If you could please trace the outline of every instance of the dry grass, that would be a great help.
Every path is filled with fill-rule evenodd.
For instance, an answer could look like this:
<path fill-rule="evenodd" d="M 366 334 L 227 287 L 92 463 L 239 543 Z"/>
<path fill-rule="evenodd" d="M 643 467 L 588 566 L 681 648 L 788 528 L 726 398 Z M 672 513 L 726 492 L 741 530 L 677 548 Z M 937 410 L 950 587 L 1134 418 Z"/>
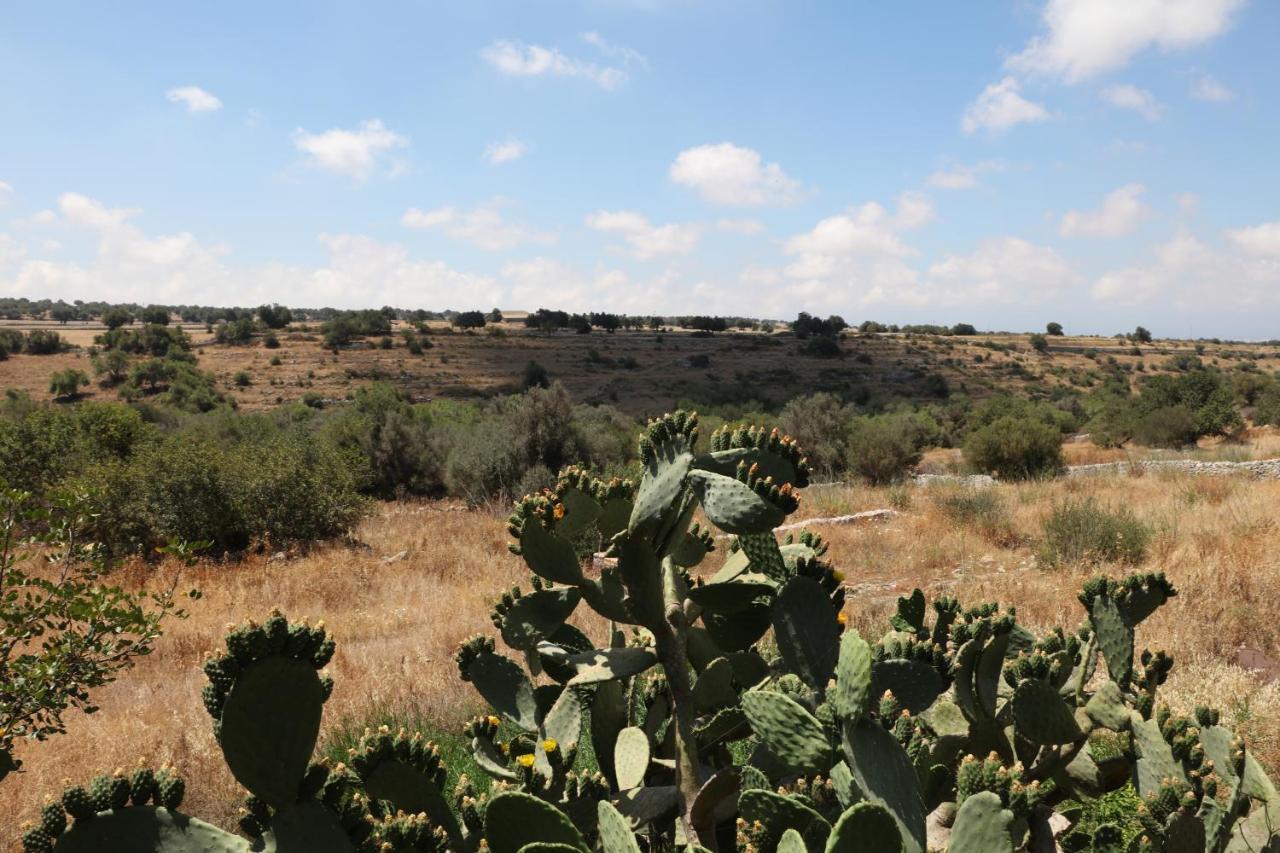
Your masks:
<path fill-rule="evenodd" d="M 440 504 L 388 503 L 359 532 L 371 550 L 325 547 L 298 559 L 205 566 L 191 578 L 205 593 L 189 620 L 172 625 L 153 656 L 97 695 L 103 710 L 92 717 L 72 716 L 68 735 L 23 749 L 27 772 L 0 782 L 0 799 L 7 804 L 0 837 L 34 814 L 45 793 L 60 791 L 63 777 L 82 778 L 139 760 L 173 762 L 188 776 L 190 811 L 231 826 L 240 793 L 225 769 L 200 700 L 202 655 L 223 634 L 223 624 L 279 606 L 292 617 L 324 618 L 339 644 L 331 669 L 337 683 L 325 715 L 328 729 L 384 711 L 423 715 L 455 728 L 476 708 L 471 690 L 458 681 L 451 658 L 456 642 L 474 632 L 491 630 L 486 616 L 491 595 L 526 575 L 519 560 L 508 553 L 503 521 L 492 513 L 455 511 Z M 1074 594 L 1094 569 L 1082 567 L 1048 571 L 1037 567 L 1032 552 L 1044 518 L 1057 501 L 1091 496 L 1103 504 L 1127 506 L 1157 531 L 1143 570 L 1164 569 L 1182 593 L 1139 630 L 1139 647 L 1167 648 L 1178 662 L 1164 698 L 1182 708 L 1210 700 L 1247 734 L 1270 767 L 1280 766 L 1280 687 L 1262 685 L 1232 663 L 1241 643 L 1280 658 L 1280 592 L 1280 529 L 1275 522 L 1280 483 L 1220 478 L 1161 475 L 1101 477 L 995 487 L 1013 535 L 999 537 L 952 521 L 928 488 L 909 487 L 903 516 L 888 522 L 823 528 L 831 546 L 829 557 L 847 575 L 852 622 L 868 637 L 882 634 L 896 597 L 918 585 L 933 595 L 948 592 L 969 603 L 992 599 L 1017 606 L 1020 619 L 1034 628 L 1078 625 L 1083 614 Z M 831 488 L 811 491 L 801 516 L 826 516 L 889 505 L 885 489 Z M 384 558 L 402 551 L 408 556 L 388 563 Z"/>

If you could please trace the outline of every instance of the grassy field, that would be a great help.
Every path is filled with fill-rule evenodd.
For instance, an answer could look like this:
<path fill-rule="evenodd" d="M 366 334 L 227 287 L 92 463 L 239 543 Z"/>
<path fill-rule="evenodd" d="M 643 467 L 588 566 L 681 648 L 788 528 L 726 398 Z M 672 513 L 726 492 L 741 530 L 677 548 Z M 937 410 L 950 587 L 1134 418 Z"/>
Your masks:
<path fill-rule="evenodd" d="M 22 820 L 32 818 L 46 794 L 60 792 L 63 782 L 137 763 L 171 761 L 188 777 L 187 809 L 230 827 L 241 795 L 223 764 L 200 700 L 202 657 L 220 640 L 226 624 L 279 607 L 291 617 L 323 618 L 339 644 L 330 670 L 337 684 L 326 711 L 321 751 L 335 755 L 366 725 L 409 723 L 440 733 L 454 733 L 479 706 L 469 686 L 459 682 L 451 656 L 458 641 L 475 632 L 489 632 L 488 601 L 499 588 L 522 580 L 522 563 L 509 553 L 502 515 L 440 503 L 385 503 L 357 532 L 363 547 L 327 546 L 284 559 L 253 557 L 239 563 L 202 565 L 182 579 L 204 590 L 188 621 L 173 623 L 152 656 L 97 695 L 102 710 L 93 716 L 71 716 L 68 735 L 21 748 L 28 771 L 0 783 L 6 843 Z M 1139 647 L 1167 648 L 1178 662 L 1163 697 L 1184 709 L 1206 701 L 1221 707 L 1271 768 L 1280 767 L 1280 689 L 1234 666 L 1239 645 L 1280 657 L 1280 624 L 1264 615 L 1280 612 L 1280 530 L 1274 510 L 1280 500 L 1280 483 L 1160 473 L 994 486 L 980 501 L 950 487 L 814 488 L 807 491 L 799 518 L 815 518 L 893 505 L 902 514 L 886 522 L 816 527 L 832 542 L 828 558 L 847 575 L 850 622 L 869 637 L 880 637 L 896 597 L 918 585 L 933 595 L 949 592 L 968 604 L 991 599 L 1017 606 L 1020 619 L 1035 628 L 1078 625 L 1084 615 L 1074 595 L 1092 572 L 1126 573 L 1129 566 L 1070 564 L 1050 571 L 1037 560 L 1046 516 L 1063 501 L 1093 498 L 1103 506 L 1130 508 L 1153 532 L 1141 569 L 1166 571 L 1182 593 L 1139 629 Z M 167 582 L 172 568 L 125 568 L 129 582 Z M 701 571 L 712 572 L 721 558 L 713 554 Z"/>
<path fill-rule="evenodd" d="M 795 395 L 827 390 L 857 399 L 859 395 L 927 399 L 937 395 L 939 376 L 951 391 L 983 396 L 994 391 L 1024 393 L 1062 387 L 1083 390 L 1099 383 L 1110 360 L 1132 367 L 1141 362 L 1147 373 L 1163 371 L 1172 357 L 1197 355 L 1193 342 L 1161 341 L 1139 347 L 1112 338 L 1056 337 L 1045 355 L 1032 351 L 1026 335 L 949 336 L 846 333 L 841 340 L 841 358 L 820 358 L 804 353 L 805 343 L 787 332 L 719 333 L 706 337 L 683 331 L 575 334 L 567 330 L 546 335 L 509 322 L 470 333 L 457 333 L 437 323 L 428 339 L 434 345 L 419 356 L 411 355 L 397 332 L 386 350 L 373 338 L 336 352 L 326 349 L 317 330 L 280 332 L 280 349 L 215 344 L 200 326 L 189 327 L 202 369 L 214 373 L 219 387 L 245 409 L 265 409 L 313 392 L 328 400 L 344 400 L 358 387 L 380 379 L 392 381 L 418 401 L 441 397 L 475 398 L 519 389 L 525 366 L 532 360 L 546 368 L 550 377 L 563 383 L 578 402 L 614 404 L 629 414 L 648 415 L 671 409 L 681 399 L 704 404 L 761 402 L 778 406 Z M 49 399 L 49 374 L 72 366 L 92 373 L 86 349 L 102 328 L 94 324 L 8 323 L 15 328 L 52 327 L 80 349 L 49 356 L 15 356 L 0 363 L 0 388 L 23 389 L 38 399 Z M 1280 369 L 1280 349 L 1267 345 L 1206 344 L 1199 358 L 1226 369 L 1250 361 L 1266 373 Z M 88 399 L 114 399 L 115 392 L 92 386 L 87 391 Z M 249 373 L 252 384 L 241 389 L 232 381 L 240 370 Z"/>

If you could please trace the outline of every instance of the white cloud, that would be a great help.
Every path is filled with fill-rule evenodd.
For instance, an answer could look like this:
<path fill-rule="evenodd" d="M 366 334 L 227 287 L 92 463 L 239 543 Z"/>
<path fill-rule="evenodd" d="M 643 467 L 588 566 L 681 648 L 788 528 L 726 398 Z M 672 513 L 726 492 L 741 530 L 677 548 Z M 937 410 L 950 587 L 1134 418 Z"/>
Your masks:
<path fill-rule="evenodd" d="M 13 192 L 12 186 L 4 181 L 0 181 L 0 207 L 3 207 L 8 201 Z"/>
<path fill-rule="evenodd" d="M 220 99 L 211 93 L 197 86 L 184 86 L 172 88 L 166 91 L 166 97 L 170 102 L 183 104 L 189 113 L 194 113 L 215 111 L 223 107 Z"/>
<path fill-rule="evenodd" d="M 719 219 L 716 224 L 716 228 L 721 231 L 747 236 L 754 235 L 762 232 L 766 229 L 763 223 L 754 219 Z"/>
<path fill-rule="evenodd" d="M 402 217 L 402 225 L 418 229 L 440 228 L 451 237 L 487 251 L 506 251 L 531 243 L 546 244 L 556 242 L 557 234 L 538 231 L 524 225 L 505 222 L 499 209 L 504 205 L 500 199 L 485 205 L 478 206 L 469 211 L 458 211 L 451 207 L 445 207 L 425 212 L 417 208 L 409 208 Z"/>
<path fill-rule="evenodd" d="M 1270 222 L 1253 226 L 1227 231 L 1226 235 L 1230 241 L 1243 251 L 1250 255 L 1275 259 L 1280 259 L 1280 222 Z"/>
<path fill-rule="evenodd" d="M 613 89 L 627 81 L 628 75 L 624 70 L 614 67 L 602 67 L 591 62 L 567 56 L 558 49 L 508 40 L 497 40 L 481 50 L 479 56 L 501 73 L 511 76 L 540 76 L 579 77 L 590 80 L 605 89 Z"/>
<path fill-rule="evenodd" d="M 1112 105 L 1124 109 L 1135 111 L 1151 122 L 1158 119 L 1163 111 L 1163 107 L 1149 91 L 1130 84 L 1121 84 L 1108 87 L 1102 91 L 1102 98 Z"/>
<path fill-rule="evenodd" d="M 740 206 L 786 205 L 795 202 L 800 196 L 800 184 L 787 175 L 777 163 L 765 163 L 758 151 L 726 142 L 716 144 L 705 144 L 681 151 L 670 167 L 669 176 L 672 181 L 696 190 L 703 200 L 714 204 Z"/>
<path fill-rule="evenodd" d="M 1211 102 L 1224 102 L 1231 101 L 1236 97 L 1236 93 L 1210 75 L 1204 75 L 1197 80 L 1190 92 L 1191 96 L 1199 100 Z"/>
<path fill-rule="evenodd" d="M 979 184 L 978 178 L 981 174 L 1003 172 L 1007 168 L 1001 160 L 987 160 L 969 165 L 958 164 L 946 169 L 936 171 L 926 180 L 929 186 L 944 189 L 956 190 L 976 188 Z"/>
<path fill-rule="evenodd" d="M 1100 301 L 1120 305 L 1146 304 L 1179 313 L 1200 329 L 1212 323 L 1240 334 L 1250 326 L 1262 334 L 1271 334 L 1268 319 L 1280 311 L 1280 264 L 1272 250 L 1280 249 L 1280 223 L 1272 230 L 1265 225 L 1228 233 L 1229 243 L 1246 251 L 1239 253 L 1216 249 L 1182 228 L 1170 240 L 1154 247 L 1149 262 L 1107 272 L 1099 277 L 1092 286 L 1092 296 Z"/>
<path fill-rule="evenodd" d="M 326 170 L 348 175 L 361 180 L 370 176 L 378 167 L 388 152 L 409 145 L 409 139 L 389 129 L 378 118 L 362 122 L 356 130 L 336 128 L 313 134 L 299 127 L 294 134 L 295 148 L 307 155 L 309 164 Z M 400 170 L 394 163 L 388 171 L 393 174 Z"/>
<path fill-rule="evenodd" d="M 928 269 L 928 282 L 940 300 L 953 304 L 960 304 L 974 300 L 1009 301 L 1031 301 L 1043 298 L 1077 283 L 1079 278 L 1067 261 L 1051 248 L 1032 244 L 1024 239 L 1008 236 L 984 241 L 969 255 L 949 255 Z"/>
<path fill-rule="evenodd" d="M 497 165 L 521 159 L 528 150 L 525 143 L 517 139 L 510 139 L 503 142 L 495 142 L 486 146 L 483 156 L 486 162 L 492 165 Z"/>
<path fill-rule="evenodd" d="M 1043 20 L 1047 32 L 1032 39 L 1023 50 L 1006 61 L 1007 67 L 1017 72 L 1053 75 L 1072 84 L 1123 67 L 1138 53 L 1155 47 L 1165 52 L 1194 47 L 1214 38 L 1227 29 L 1235 12 L 1244 5 L 1244 0 L 1075 0 L 1048 0 L 1043 12 Z"/>
<path fill-rule="evenodd" d="M 1175 196 L 1175 201 L 1181 213 L 1188 216 L 1196 214 L 1199 210 L 1200 202 L 1200 197 L 1194 193 L 1183 193 Z"/>
<path fill-rule="evenodd" d="M 629 47 L 612 43 L 604 39 L 599 33 L 592 31 L 581 34 L 583 41 L 594 46 L 604 54 L 619 60 L 629 67 L 633 66 L 648 70 L 650 61 L 642 53 Z"/>
<path fill-rule="evenodd" d="M 1006 130 L 1018 124 L 1045 121 L 1051 116 L 1043 105 L 1026 99 L 1020 93 L 1020 83 L 1013 77 L 1007 76 L 999 82 L 987 86 L 966 110 L 962 120 L 962 126 L 965 133 L 972 134 L 982 129 L 997 131 Z"/>
<path fill-rule="evenodd" d="M 1068 211 L 1062 218 L 1059 230 L 1063 236 L 1116 237 L 1131 233 L 1150 213 L 1150 209 L 1139 199 L 1145 190 L 1142 184 L 1132 183 L 1121 187 L 1107 195 L 1099 209 L 1095 211 Z"/>
<path fill-rule="evenodd" d="M 810 261 L 817 261 L 813 256 L 842 257 L 864 255 L 882 255 L 902 257 L 914 254 L 914 250 L 901 239 L 901 233 L 924 224 L 933 218 L 933 208 L 927 198 L 914 194 L 905 194 L 899 200 L 898 213 L 892 214 L 878 202 L 867 202 L 844 213 L 822 219 L 809 231 L 790 238 L 784 246 L 785 253 L 810 257 Z"/>
<path fill-rule="evenodd" d="M 587 216 L 585 223 L 591 229 L 604 232 L 620 234 L 629 245 L 632 256 L 640 260 L 648 260 L 658 256 L 687 254 L 695 248 L 704 228 L 698 223 L 672 223 L 658 226 L 651 224 L 647 218 L 635 211 L 610 211 L 602 210 Z"/>

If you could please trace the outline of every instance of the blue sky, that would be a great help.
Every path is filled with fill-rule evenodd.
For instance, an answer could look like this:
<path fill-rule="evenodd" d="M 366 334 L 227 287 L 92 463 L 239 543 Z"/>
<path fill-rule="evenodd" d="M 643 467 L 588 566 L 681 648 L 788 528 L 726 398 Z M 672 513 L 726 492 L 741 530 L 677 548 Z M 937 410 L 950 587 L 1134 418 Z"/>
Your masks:
<path fill-rule="evenodd" d="M 1280 105 L 1272 92 L 1280 76 L 1280 5 L 1254 0 L 1034 0 L 974 3 L 833 3 L 695 0 L 442 3 L 4 4 L 0 54 L 0 295 L 227 304 L 538 308 L 791 317 L 800 310 L 891 322 L 972 322 L 984 328 L 1031 329 L 1057 319 L 1071 331 L 1110 333 L 1141 323 L 1168 335 L 1280 338 Z"/>

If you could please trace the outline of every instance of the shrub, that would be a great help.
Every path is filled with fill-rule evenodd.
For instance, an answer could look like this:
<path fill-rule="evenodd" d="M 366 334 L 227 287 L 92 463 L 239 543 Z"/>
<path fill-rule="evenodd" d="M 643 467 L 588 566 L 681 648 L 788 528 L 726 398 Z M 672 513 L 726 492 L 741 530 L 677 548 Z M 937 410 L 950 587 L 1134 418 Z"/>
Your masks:
<path fill-rule="evenodd" d="M 35 329 L 27 334 L 25 345 L 25 349 L 28 354 L 37 355 L 55 354 L 63 350 L 65 346 L 59 334 L 51 330 Z"/>
<path fill-rule="evenodd" d="M 281 344 L 277 335 L 274 331 L 267 331 L 263 337 L 263 346 L 268 349 L 275 349 L 279 348 Z"/>
<path fill-rule="evenodd" d="M 870 485 L 885 485 L 901 480 L 920 462 L 921 453 L 910 431 L 905 429 L 902 417 L 886 415 L 882 416 L 859 418 L 853 422 L 848 441 L 848 467 Z"/>
<path fill-rule="evenodd" d="M 1200 433 L 1196 416 L 1189 408 L 1183 405 L 1176 405 L 1159 408 L 1139 415 L 1133 423 L 1132 436 L 1137 443 L 1149 447 L 1176 448 L 1195 443 Z"/>
<path fill-rule="evenodd" d="M 1038 557 L 1045 564 L 1052 567 L 1085 563 L 1116 562 L 1136 565 L 1143 560 L 1152 532 L 1127 509 L 1111 510 L 1101 506 L 1091 498 L 1080 501 L 1067 501 L 1054 507 L 1044 526 L 1044 538 L 1038 550 Z"/>
<path fill-rule="evenodd" d="M 95 374 L 101 376 L 104 384 L 109 385 L 117 385 L 125 381 L 129 371 L 131 361 L 127 353 L 118 349 L 110 349 L 93 358 L 92 363 Z"/>
<path fill-rule="evenodd" d="M 1025 415 L 1005 415 L 970 433 L 963 445 L 964 458 L 974 470 L 992 474 L 1000 479 L 1021 480 L 1056 474 L 1063 466 L 1060 431 L 1038 419 Z"/>
<path fill-rule="evenodd" d="M 43 740 L 65 731 L 64 716 L 68 710 L 96 711 L 89 691 L 111 682 L 139 658 L 150 653 L 166 617 L 184 615 L 177 607 L 172 588 L 152 596 L 142 591 L 126 591 L 105 582 L 114 565 L 85 533 L 90 517 L 80 499 L 62 495 L 43 508 L 27 493 L 0 486 L 0 602 L 0 673 L 5 674 L 0 691 L 0 780 L 21 765 L 11 755 L 15 739 Z M 31 563 L 56 565 L 60 583 L 49 583 L 46 571 L 31 570 Z"/>
<path fill-rule="evenodd" d="M 1048 340 L 1045 334 L 1032 334 L 1029 338 L 1029 343 L 1033 350 L 1042 354 L 1048 352 Z"/>
<path fill-rule="evenodd" d="M 842 358 L 844 354 L 836 337 L 828 335 L 819 335 L 809 339 L 802 344 L 799 350 L 801 354 L 815 358 Z"/>
<path fill-rule="evenodd" d="M 1018 539 L 1008 508 L 997 492 L 991 488 L 963 488 L 963 489 L 939 491 L 933 495 L 933 503 L 947 519 L 957 524 L 973 529 L 986 540 L 1005 546 L 1016 544 Z"/>
<path fill-rule="evenodd" d="M 104 310 L 101 316 L 101 322 L 110 330 L 115 329 L 133 322 L 134 318 L 130 312 L 121 308 L 109 308 Z"/>
<path fill-rule="evenodd" d="M 1260 393 L 1256 401 L 1253 418 L 1255 423 L 1259 425 L 1280 425 L 1280 383 L 1272 385 Z"/>
<path fill-rule="evenodd" d="M 79 395 L 80 388 L 90 385 L 90 379 L 84 371 L 76 368 L 69 368 L 56 372 L 51 375 L 49 389 L 57 398 L 73 399 Z"/>
<path fill-rule="evenodd" d="M 450 450 L 445 465 L 445 482 L 450 493 L 463 497 L 471 504 L 483 503 L 496 495 L 511 495 L 522 474 L 513 444 L 514 437 L 508 424 L 496 419 L 484 419 L 461 434 Z"/>
<path fill-rule="evenodd" d="M 844 471 L 849 462 L 849 447 L 850 427 L 856 415 L 855 408 L 834 395 L 826 392 L 820 392 L 810 395 L 793 397 L 779 414 L 779 428 L 810 450 L 809 464 L 816 475 L 823 479 L 832 479 Z"/>
<path fill-rule="evenodd" d="M 531 360 L 526 365 L 523 372 L 521 387 L 526 390 L 534 388 L 547 388 L 550 384 L 550 380 L 546 368 L 536 362 Z"/>
<path fill-rule="evenodd" d="M 239 370 L 234 374 L 233 381 L 234 385 L 239 388 L 246 388 L 252 385 L 252 378 L 249 372 L 245 370 Z"/>

